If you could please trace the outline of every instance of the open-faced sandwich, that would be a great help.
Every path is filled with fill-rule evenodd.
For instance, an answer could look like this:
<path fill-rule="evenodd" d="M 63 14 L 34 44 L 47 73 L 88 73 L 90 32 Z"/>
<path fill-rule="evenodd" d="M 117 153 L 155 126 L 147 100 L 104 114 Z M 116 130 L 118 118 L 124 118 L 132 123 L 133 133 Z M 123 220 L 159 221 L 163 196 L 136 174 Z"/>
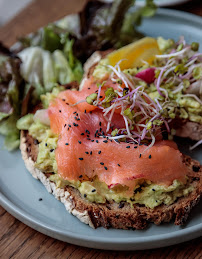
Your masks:
<path fill-rule="evenodd" d="M 195 42 L 188 44 L 182 36 L 178 42 L 160 37 L 156 39 L 148 37 L 136 41 L 141 35 L 134 31 L 134 24 L 139 22 L 141 17 L 154 14 L 155 8 L 151 0 L 134 15 L 132 11 L 126 12 L 133 1 L 117 1 L 110 5 L 99 1 L 90 1 L 79 16 L 71 16 L 71 23 L 69 18 L 41 29 L 36 34 L 32 34 L 18 42 L 10 52 L 0 46 L 0 52 L 4 53 L 3 60 L 0 64 L 1 85 L 3 90 L 2 103 L 3 110 L 0 114 L 0 133 L 7 135 L 6 143 L 10 150 L 19 145 L 19 130 L 21 130 L 20 146 L 22 157 L 29 172 L 43 183 L 47 190 L 63 203 L 67 210 L 83 222 L 95 228 L 100 226 L 127 229 L 144 229 L 150 221 L 156 224 L 173 221 L 177 226 L 185 223 L 192 209 L 199 201 L 202 194 L 202 171 L 200 163 L 181 153 L 173 140 L 175 136 L 188 137 L 197 141 L 193 148 L 201 144 L 202 134 L 202 54 L 198 52 L 199 44 Z M 84 26 L 78 30 L 79 22 Z M 88 59 L 83 68 L 82 63 Z M 92 16 L 92 11 L 97 13 Z"/>
<path fill-rule="evenodd" d="M 72 89 L 56 88 L 50 93 L 41 96 L 41 103 L 35 110 L 18 121 L 18 128 L 23 130 L 21 134 L 21 152 L 27 168 L 35 178 L 39 179 L 52 194 L 64 204 L 68 211 L 90 226 L 95 227 L 101 226 L 128 229 L 128 228 L 141 229 L 145 228 L 150 221 L 157 224 L 174 220 L 177 225 L 183 225 L 191 210 L 198 202 L 202 193 L 202 171 L 199 163 L 180 153 L 176 145 L 171 139 L 181 127 L 187 123 L 201 124 L 201 98 L 190 92 L 201 83 L 201 56 L 197 53 L 198 43 L 187 44 L 182 37 L 177 44 L 170 40 L 146 38 L 106 55 L 97 64 L 98 54 L 94 54 L 85 66 L 86 72 L 79 90 L 72 84 Z M 199 131 L 192 135 L 198 138 Z"/>

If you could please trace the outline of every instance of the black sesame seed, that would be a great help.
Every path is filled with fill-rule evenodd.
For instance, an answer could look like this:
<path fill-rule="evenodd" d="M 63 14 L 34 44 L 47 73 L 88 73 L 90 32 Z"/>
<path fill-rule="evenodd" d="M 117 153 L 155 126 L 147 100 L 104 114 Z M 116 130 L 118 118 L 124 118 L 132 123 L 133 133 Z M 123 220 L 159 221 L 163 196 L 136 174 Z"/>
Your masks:
<path fill-rule="evenodd" d="M 152 191 L 155 191 L 155 189 L 152 189 Z"/>
<path fill-rule="evenodd" d="M 100 121 L 99 124 L 100 128 L 102 124 Z"/>
<path fill-rule="evenodd" d="M 51 149 L 50 152 L 53 152 L 54 150 L 55 149 Z"/>
<path fill-rule="evenodd" d="M 99 163 L 102 165 L 104 165 L 104 163 L 102 162 Z"/>
<path fill-rule="evenodd" d="M 45 143 L 46 148 L 47 147 L 47 143 Z"/>
<path fill-rule="evenodd" d="M 39 197 L 39 201 L 42 201 L 44 199 L 40 198 Z"/>
<path fill-rule="evenodd" d="M 108 143 L 108 141 L 106 140 L 102 141 L 105 143 Z"/>
<path fill-rule="evenodd" d="M 90 151 L 90 155 L 92 155 L 92 151 Z"/>
<path fill-rule="evenodd" d="M 92 140 L 89 138 L 87 138 L 87 140 Z"/>
<path fill-rule="evenodd" d="M 149 155 L 149 159 L 151 159 L 151 155 Z"/>
<path fill-rule="evenodd" d="M 79 178 L 82 178 L 84 176 L 80 175 Z"/>
<path fill-rule="evenodd" d="M 76 112 L 76 111 L 72 113 L 74 114 L 78 113 Z"/>
<path fill-rule="evenodd" d="M 90 111 L 90 114 L 92 114 L 92 111 Z"/>
<path fill-rule="evenodd" d="M 62 101 L 65 101 L 65 99 L 62 99 Z"/>
<path fill-rule="evenodd" d="M 61 110 L 58 111 L 61 113 Z"/>
<path fill-rule="evenodd" d="M 79 141 L 77 142 L 80 144 L 83 142 Z"/>
<path fill-rule="evenodd" d="M 137 148 L 137 146 L 134 146 L 134 148 Z"/>
<path fill-rule="evenodd" d="M 87 137 L 90 137 L 88 134 Z"/>
<path fill-rule="evenodd" d="M 140 159 L 142 155 L 140 153 L 139 157 Z"/>
<path fill-rule="evenodd" d="M 89 152 L 84 152 L 87 154 L 89 154 Z"/>
<path fill-rule="evenodd" d="M 105 170 L 109 170 L 108 169 L 105 165 L 104 168 Z"/>
<path fill-rule="evenodd" d="M 83 112 L 86 113 L 86 110 Z"/>
<path fill-rule="evenodd" d="M 83 159 L 84 158 L 80 158 L 78 159 L 82 161 Z"/>
<path fill-rule="evenodd" d="M 34 139 L 34 144 L 37 145 L 39 144 L 39 141 L 36 139 Z"/>
<path fill-rule="evenodd" d="M 116 164 L 119 166 L 120 168 L 120 164 Z"/>
<path fill-rule="evenodd" d="M 89 130 L 86 129 L 85 132 L 88 134 L 90 134 Z"/>
<path fill-rule="evenodd" d="M 69 145 L 69 143 L 65 143 L 65 145 Z"/>
<path fill-rule="evenodd" d="M 124 207 L 124 203 L 122 202 L 120 202 L 119 207 L 119 208 L 123 208 Z"/>
<path fill-rule="evenodd" d="M 91 142 L 94 142 L 94 140 L 91 140 Z"/>
<path fill-rule="evenodd" d="M 126 148 L 130 148 L 130 146 L 126 146 Z"/>
<path fill-rule="evenodd" d="M 97 141 L 96 139 L 96 143 L 99 143 L 98 139 Z"/>
<path fill-rule="evenodd" d="M 96 190 L 97 189 L 93 189 L 92 192 L 95 192 Z"/>
<path fill-rule="evenodd" d="M 101 154 L 101 151 L 98 151 L 98 154 Z"/>
<path fill-rule="evenodd" d="M 85 193 L 84 195 L 85 199 L 87 196 Z"/>
<path fill-rule="evenodd" d="M 98 97 L 101 98 L 103 98 L 103 96 Z"/>
<path fill-rule="evenodd" d="M 90 86 L 88 89 L 90 90 Z"/>
<path fill-rule="evenodd" d="M 66 125 L 68 124 L 64 124 L 64 127 L 68 126 Z"/>
<path fill-rule="evenodd" d="M 68 124 L 69 127 L 72 127 L 70 126 L 72 125 Z"/>
<path fill-rule="evenodd" d="M 192 168 L 194 172 L 199 172 L 200 168 L 200 166 L 194 165 L 193 164 Z"/>
<path fill-rule="evenodd" d="M 81 133 L 81 135 L 84 135 L 84 133 Z"/>

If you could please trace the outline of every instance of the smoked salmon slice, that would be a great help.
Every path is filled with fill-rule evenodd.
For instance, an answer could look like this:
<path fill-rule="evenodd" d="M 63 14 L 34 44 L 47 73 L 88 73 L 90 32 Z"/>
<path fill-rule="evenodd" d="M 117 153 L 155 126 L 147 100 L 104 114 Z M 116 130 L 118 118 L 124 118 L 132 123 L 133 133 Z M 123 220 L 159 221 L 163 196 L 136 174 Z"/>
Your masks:
<path fill-rule="evenodd" d="M 171 141 L 158 141 L 150 149 L 146 150 L 147 146 L 143 145 L 137 146 L 138 145 L 123 142 L 119 143 L 111 140 L 106 136 L 107 122 L 102 112 L 95 107 L 84 102 L 74 106 L 69 105 L 81 100 L 85 100 L 87 92 L 86 87 L 81 91 L 72 91 L 68 90 L 61 93 L 50 105 L 48 110 L 50 121 L 51 130 L 55 133 L 59 135 L 59 139 L 55 153 L 58 169 L 58 173 L 64 180 L 82 180 L 86 177 L 91 179 L 96 176 L 100 181 L 104 182 L 109 186 L 120 184 L 128 187 L 132 191 L 137 183 L 137 179 L 146 179 L 158 184 L 167 185 L 172 184 L 173 180 L 178 179 L 184 182 L 188 170 L 182 161 L 182 156 L 175 143 Z M 110 130 L 117 128 L 124 128 L 124 123 L 123 118 L 120 114 L 115 113 L 112 120 Z M 96 85 L 92 85 L 92 92 L 95 92 Z"/>

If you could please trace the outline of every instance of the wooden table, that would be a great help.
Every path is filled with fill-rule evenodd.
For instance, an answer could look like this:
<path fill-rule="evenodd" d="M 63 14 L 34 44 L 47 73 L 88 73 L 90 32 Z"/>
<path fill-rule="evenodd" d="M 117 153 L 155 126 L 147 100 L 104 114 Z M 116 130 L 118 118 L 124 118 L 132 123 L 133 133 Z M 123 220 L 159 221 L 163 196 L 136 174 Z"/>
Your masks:
<path fill-rule="evenodd" d="M 44 235 L 28 227 L 16 219 L 0 207 L 0 259 L 13 258 L 18 258 L 22 259 L 27 258 L 72 258 L 78 259 L 81 258 L 133 258 L 163 258 L 187 258 L 193 259 L 196 258 L 202 258 L 202 237 L 182 244 L 169 247 L 144 251 L 126 252 L 104 251 L 80 247 L 59 241 Z M 4 27 L 0 28 L 0 40 L 4 42 L 6 45 L 11 46 L 15 41 L 17 36 L 21 36 L 33 31 L 49 22 L 56 20 L 71 12 L 77 12 L 85 4 L 85 0 L 35 0 L 20 13 L 8 23 Z M 177 9 L 193 13 L 202 16 L 202 0 L 197 0 L 192 3 L 188 3 L 182 6 L 174 7 Z"/>

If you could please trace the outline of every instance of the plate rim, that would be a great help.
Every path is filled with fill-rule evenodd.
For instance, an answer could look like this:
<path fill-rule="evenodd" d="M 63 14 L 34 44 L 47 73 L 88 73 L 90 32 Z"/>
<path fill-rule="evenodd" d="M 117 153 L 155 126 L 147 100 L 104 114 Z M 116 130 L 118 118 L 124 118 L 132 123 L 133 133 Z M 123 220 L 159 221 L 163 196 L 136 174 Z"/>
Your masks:
<path fill-rule="evenodd" d="M 0 191 L 0 205 L 5 208 L 8 212 L 19 220 L 27 225 L 32 228 L 38 231 L 47 235 L 70 243 L 93 248 L 116 250 L 133 250 L 146 249 L 146 248 L 128 247 L 131 245 L 135 246 L 140 245 L 148 245 L 148 249 L 152 248 L 163 247 L 187 241 L 197 237 L 202 236 L 202 223 L 175 231 L 171 233 L 158 234 L 154 236 L 131 237 L 125 238 L 112 238 L 106 236 L 104 242 L 103 239 L 97 236 L 89 236 L 82 234 L 75 233 L 71 231 L 67 230 L 63 231 L 55 227 L 45 223 L 41 220 L 33 216 L 24 210 L 17 206 L 4 195 Z M 169 9 L 159 8 L 156 15 L 161 15 L 166 16 L 173 17 L 184 20 L 184 19 L 189 20 L 199 25 L 202 21 L 202 17 L 192 14 L 181 11 Z M 103 248 L 103 243 L 107 243 L 108 247 Z M 153 245 L 157 240 L 157 243 L 161 241 L 161 244 Z M 120 245 L 120 248 L 112 248 L 116 245 Z M 89 245 L 87 244 L 84 245 L 82 242 L 90 242 Z M 170 241 L 163 245 L 163 241 Z M 66 240 L 70 238 L 74 240 Z M 180 237 L 184 237 L 181 240 Z"/>
<path fill-rule="evenodd" d="M 160 0 L 154 0 L 155 4 L 160 7 L 169 7 L 179 5 L 184 4 L 191 1 L 192 0 L 174 0 L 171 2 L 168 1 L 170 0 L 164 0 L 163 2 Z M 140 0 L 136 0 L 136 5 L 138 6 L 142 6 L 145 4 Z"/>

